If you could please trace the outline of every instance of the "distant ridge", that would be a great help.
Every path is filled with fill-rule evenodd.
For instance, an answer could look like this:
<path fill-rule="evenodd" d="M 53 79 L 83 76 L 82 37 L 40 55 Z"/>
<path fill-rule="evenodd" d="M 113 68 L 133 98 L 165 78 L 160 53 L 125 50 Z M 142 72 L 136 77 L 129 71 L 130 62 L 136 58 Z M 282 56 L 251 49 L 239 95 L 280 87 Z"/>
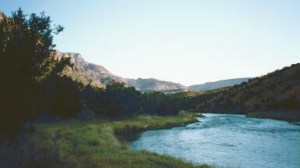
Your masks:
<path fill-rule="evenodd" d="M 224 80 L 213 82 L 208 82 L 204 84 L 194 85 L 187 87 L 178 83 L 151 78 L 139 78 L 137 79 L 125 78 L 115 75 L 108 70 L 103 66 L 87 62 L 83 58 L 80 53 L 67 52 L 65 53 L 57 51 L 55 53 L 56 60 L 60 60 L 61 57 L 71 57 L 71 62 L 75 65 L 72 67 L 66 67 L 62 73 L 62 74 L 70 77 L 74 80 L 79 81 L 86 85 L 89 84 L 96 87 L 105 87 L 109 82 L 114 81 L 118 82 L 123 83 L 128 86 L 132 86 L 139 90 L 143 92 L 159 91 L 167 94 L 171 94 L 190 90 L 193 91 L 202 91 L 215 89 L 230 86 L 241 84 L 243 82 L 247 81 L 252 78 L 240 78 Z"/>
<path fill-rule="evenodd" d="M 175 83 L 167 81 L 159 80 L 154 78 L 150 78 L 142 79 L 144 78 L 140 78 L 136 79 L 127 79 L 127 83 L 129 86 L 133 86 L 143 91 L 159 91 L 170 94 L 171 93 L 175 93 L 184 91 L 188 90 L 186 89 L 188 88 L 178 83 Z"/>
<path fill-rule="evenodd" d="M 232 86 L 242 84 L 240 83 L 246 82 L 250 79 L 251 79 L 250 77 L 247 77 L 243 78 L 237 78 L 233 79 L 221 80 L 213 82 L 207 82 L 203 84 L 198 84 L 189 86 L 188 88 L 189 90 L 198 91 L 203 91 L 217 89 L 219 88 Z"/>
<path fill-rule="evenodd" d="M 74 65 L 74 68 L 66 67 L 63 74 L 68 76 L 75 80 L 79 81 L 85 84 L 91 84 L 98 87 L 105 87 L 110 81 L 114 81 L 124 83 L 128 86 L 132 86 L 139 90 L 143 92 L 152 91 L 157 91 L 169 93 L 175 92 L 173 93 L 184 91 L 188 88 L 180 84 L 167 81 L 160 80 L 152 78 L 144 79 L 143 78 L 133 79 L 120 77 L 112 73 L 103 66 L 91 63 L 85 61 L 80 54 L 76 53 L 64 53 L 57 51 L 55 54 L 58 60 L 61 57 L 70 57 L 71 61 Z"/>

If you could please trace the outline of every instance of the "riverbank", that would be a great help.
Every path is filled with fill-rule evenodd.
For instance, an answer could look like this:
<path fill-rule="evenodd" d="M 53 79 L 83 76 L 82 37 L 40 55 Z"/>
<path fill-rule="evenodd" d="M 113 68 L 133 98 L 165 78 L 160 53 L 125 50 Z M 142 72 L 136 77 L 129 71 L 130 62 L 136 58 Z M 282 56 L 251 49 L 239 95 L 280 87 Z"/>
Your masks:
<path fill-rule="evenodd" d="M 167 116 L 163 117 L 157 116 L 141 116 L 137 118 L 122 121 L 118 121 L 111 123 L 114 129 L 114 133 L 117 138 L 123 143 L 127 143 L 137 139 L 142 132 L 148 130 L 165 129 L 174 127 L 183 126 L 188 124 L 197 122 L 196 116 L 197 117 L 204 117 L 202 114 L 198 113 L 181 112 L 176 116 Z"/>
<path fill-rule="evenodd" d="M 300 122 L 300 112 L 298 111 L 279 110 L 278 110 L 274 111 L 259 111 L 250 113 L 246 115 L 247 117 L 254 118 L 271 119 L 281 120 L 285 121 L 294 122 Z"/>
<path fill-rule="evenodd" d="M 299 157 L 300 151 L 299 145 L 300 139 L 300 126 L 292 123 L 275 120 L 247 118 L 243 115 L 231 114 L 211 114 L 205 114 L 206 117 L 201 119 L 201 122 L 192 124 L 187 127 L 167 129 L 152 131 L 148 131 L 142 134 L 140 138 L 130 144 L 130 148 L 137 150 L 144 150 L 156 152 L 160 154 L 168 154 L 172 156 L 182 158 L 194 163 L 205 163 L 213 165 L 216 167 L 251 168 L 256 168 L 299 167 L 300 163 Z"/>
<path fill-rule="evenodd" d="M 17 147 L 11 147 L 15 150 L 6 149 L 5 156 L 8 159 L 13 159 L 10 164 L 19 164 L 14 167 L 28 165 L 27 167 L 88 167 L 99 167 L 103 168 L 118 167 L 135 167 L 144 168 L 157 167 L 155 168 L 173 167 L 188 168 L 193 167 L 208 168 L 208 165 L 196 165 L 182 161 L 182 160 L 167 156 L 144 151 L 134 151 L 128 150 L 127 144 L 132 138 L 137 136 L 142 131 L 153 129 L 168 128 L 176 126 L 182 126 L 189 123 L 196 122 L 195 118 L 197 114 L 183 112 L 176 116 L 168 116 L 164 117 L 158 116 L 143 116 L 125 120 L 115 121 L 95 121 L 83 122 L 75 121 L 47 124 L 40 124 L 36 126 L 36 132 L 21 145 Z"/>

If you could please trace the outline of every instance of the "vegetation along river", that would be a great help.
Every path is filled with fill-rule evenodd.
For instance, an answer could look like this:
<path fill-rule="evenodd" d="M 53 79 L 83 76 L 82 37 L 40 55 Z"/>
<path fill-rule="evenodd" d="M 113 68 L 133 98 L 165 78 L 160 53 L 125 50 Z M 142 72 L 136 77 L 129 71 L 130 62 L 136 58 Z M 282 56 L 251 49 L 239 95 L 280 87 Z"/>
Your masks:
<path fill-rule="evenodd" d="M 199 122 L 182 127 L 167 129 L 146 131 L 136 140 L 130 144 L 130 148 L 136 150 L 145 150 L 177 157 L 193 163 L 206 163 L 218 167 L 230 167 L 253 168 L 257 167 L 272 168 L 300 168 L 300 126 L 294 123 L 287 122 L 268 119 L 264 119 L 248 118 L 243 115 L 223 114 L 203 114 L 207 117 L 197 119 Z"/>

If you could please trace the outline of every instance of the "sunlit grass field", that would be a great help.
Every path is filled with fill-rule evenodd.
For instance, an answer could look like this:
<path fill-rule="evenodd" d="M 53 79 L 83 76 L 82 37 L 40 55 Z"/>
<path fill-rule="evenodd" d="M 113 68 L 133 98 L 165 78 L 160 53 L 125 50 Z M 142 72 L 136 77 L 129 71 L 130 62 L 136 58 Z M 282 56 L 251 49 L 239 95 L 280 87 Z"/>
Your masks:
<path fill-rule="evenodd" d="M 182 112 L 176 116 L 167 116 L 163 117 L 159 116 L 142 116 L 130 119 L 117 121 L 97 120 L 85 122 L 75 121 L 37 125 L 36 131 L 30 141 L 31 147 L 24 147 L 18 148 L 19 152 L 27 152 L 28 158 L 21 157 L 26 162 L 33 160 L 31 163 L 23 163 L 19 161 L 21 165 L 27 164 L 32 167 L 71 167 L 73 168 L 88 167 L 92 168 L 99 167 L 103 168 L 108 167 L 120 167 L 157 168 L 176 167 L 180 168 L 197 167 L 210 167 L 206 165 L 195 165 L 169 156 L 152 153 L 145 151 L 135 151 L 129 150 L 127 146 L 129 141 L 137 137 L 142 131 L 151 129 L 168 128 L 176 126 L 182 126 L 189 123 L 195 122 L 196 114 Z M 33 159 L 37 159 L 35 163 Z"/>

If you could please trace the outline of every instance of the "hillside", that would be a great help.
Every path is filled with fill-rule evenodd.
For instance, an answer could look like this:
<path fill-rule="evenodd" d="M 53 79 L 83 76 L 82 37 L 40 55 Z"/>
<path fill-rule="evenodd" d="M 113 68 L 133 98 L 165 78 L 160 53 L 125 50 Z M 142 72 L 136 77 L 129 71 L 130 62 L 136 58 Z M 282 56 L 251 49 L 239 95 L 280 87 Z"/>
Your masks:
<path fill-rule="evenodd" d="M 88 71 L 81 65 L 77 63 L 79 60 L 76 63 L 76 60 L 77 54 L 69 53 L 63 53 L 56 51 L 54 54 L 56 60 L 59 61 L 64 57 L 69 57 L 71 58 L 71 62 L 73 65 L 72 67 L 68 66 L 65 66 L 65 67 L 61 73 L 61 75 L 64 75 L 69 77 L 76 81 L 77 81 L 84 84 L 84 85 L 88 85 L 89 84 L 95 87 L 105 87 L 104 83 L 101 82 L 93 73 Z"/>
<path fill-rule="evenodd" d="M 117 82 L 124 83 L 128 86 L 132 86 L 139 90 L 143 92 L 148 91 L 155 91 L 168 92 L 172 91 L 177 92 L 183 91 L 187 89 L 186 87 L 180 84 L 156 79 L 152 78 L 144 79 L 140 78 L 136 79 L 125 78 L 115 75 L 108 70 L 103 66 L 91 63 L 85 61 L 80 54 L 76 53 L 66 53 L 56 52 L 57 57 L 70 57 L 71 61 L 74 65 L 74 68 L 68 67 L 65 69 L 64 74 L 72 78 L 85 84 L 91 83 L 96 86 L 103 87 L 107 84 L 112 80 Z"/>
<path fill-rule="evenodd" d="M 247 82 L 245 82 L 240 85 L 214 92 L 205 94 L 195 97 L 193 101 L 195 101 L 197 105 L 196 108 L 197 111 L 207 112 L 230 113 L 248 113 L 256 111 L 272 111 L 276 110 L 289 111 L 300 111 L 300 64 L 298 63 L 282 69 L 254 79 L 252 79 Z"/>
<path fill-rule="evenodd" d="M 194 85 L 187 87 L 178 83 L 151 78 L 141 78 L 135 79 L 125 78 L 115 75 L 105 68 L 105 67 L 85 61 L 81 55 L 77 53 L 64 53 L 56 51 L 56 56 L 59 60 L 62 57 L 70 57 L 71 61 L 74 65 L 74 67 L 69 67 L 65 68 L 63 74 L 70 77 L 75 80 L 79 81 L 85 84 L 91 83 L 94 86 L 100 87 L 104 87 L 112 80 L 117 82 L 124 83 L 128 86 L 133 86 L 138 90 L 143 92 L 152 91 L 159 91 L 167 94 L 171 94 L 185 91 L 189 90 L 194 91 L 203 91 L 216 89 L 224 87 L 232 86 L 237 85 L 250 79 L 251 78 L 240 78 L 224 80 L 213 82 L 209 82 L 202 84 Z"/>
<path fill-rule="evenodd" d="M 137 78 L 139 79 L 127 79 L 127 83 L 129 86 L 133 86 L 137 88 L 142 91 L 159 91 L 167 93 L 174 92 L 181 92 L 187 89 L 186 87 L 178 83 L 168 82 L 170 81 L 164 81 L 152 78 L 145 79 L 141 78 Z"/>
<path fill-rule="evenodd" d="M 233 85 L 238 85 L 249 80 L 250 78 L 234 78 L 236 79 L 219 80 L 220 81 L 211 82 L 207 82 L 203 84 L 198 84 L 189 86 L 188 89 L 194 91 L 203 91 L 216 89 L 224 87 L 235 86 Z"/>
<path fill-rule="evenodd" d="M 3 12 L 0 11 L 0 22 L 4 17 L 5 16 Z"/>

